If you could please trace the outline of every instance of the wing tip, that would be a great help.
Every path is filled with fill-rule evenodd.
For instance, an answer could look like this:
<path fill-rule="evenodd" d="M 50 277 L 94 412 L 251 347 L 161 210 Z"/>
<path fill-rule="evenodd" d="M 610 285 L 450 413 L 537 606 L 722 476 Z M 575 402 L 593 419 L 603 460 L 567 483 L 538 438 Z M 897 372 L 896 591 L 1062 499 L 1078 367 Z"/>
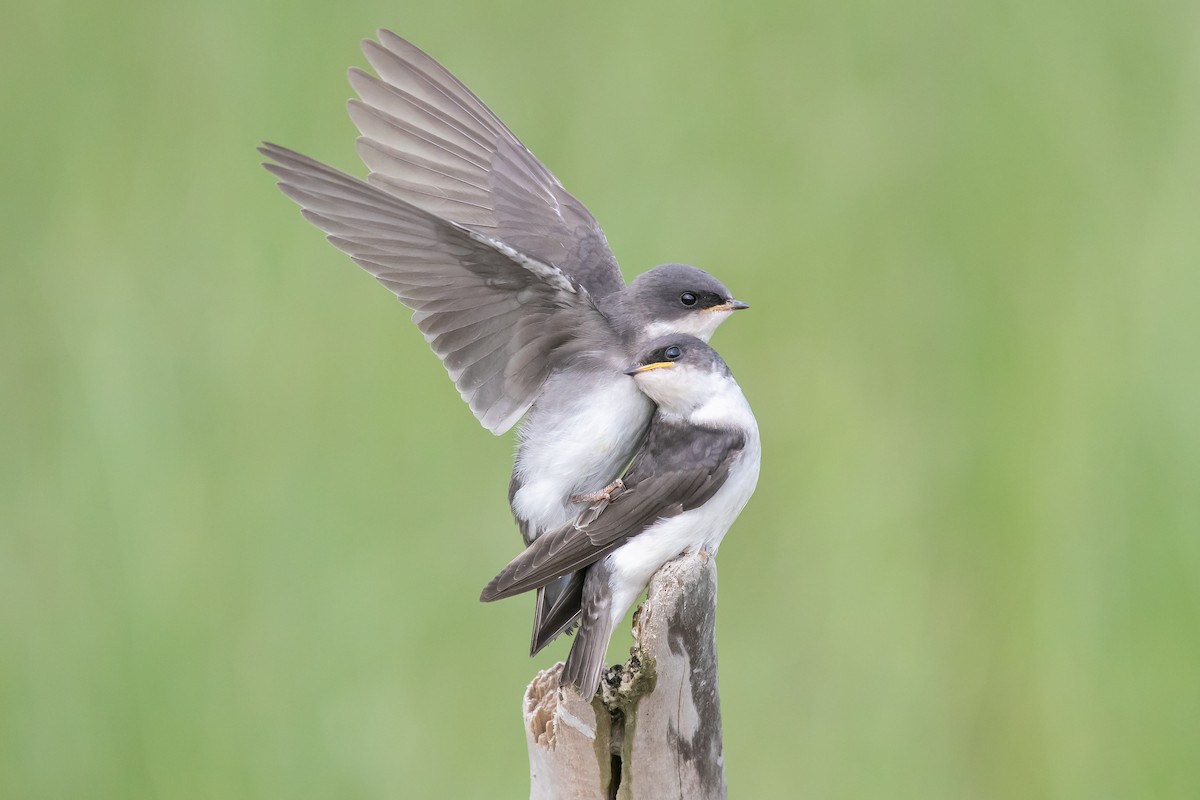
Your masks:
<path fill-rule="evenodd" d="M 493 602 L 520 594 L 528 590 L 517 590 L 517 585 L 512 579 L 511 570 L 507 568 L 496 576 L 481 590 L 480 601 L 484 603 Z"/>
<path fill-rule="evenodd" d="M 376 37 L 379 43 L 383 44 L 385 40 L 389 41 L 406 43 L 408 42 L 388 28 L 381 27 L 376 30 Z"/>
<path fill-rule="evenodd" d="M 256 148 L 256 152 L 262 156 L 277 162 L 288 154 L 293 152 L 287 148 L 266 140 L 262 140 Z"/>
<path fill-rule="evenodd" d="M 525 408 L 520 409 L 519 412 L 513 412 L 497 420 L 492 418 L 490 414 L 491 409 L 476 411 L 473 407 L 472 410 L 477 416 L 482 426 L 492 434 L 498 436 L 503 435 L 511 429 L 525 412 L 529 404 L 526 404 Z"/>

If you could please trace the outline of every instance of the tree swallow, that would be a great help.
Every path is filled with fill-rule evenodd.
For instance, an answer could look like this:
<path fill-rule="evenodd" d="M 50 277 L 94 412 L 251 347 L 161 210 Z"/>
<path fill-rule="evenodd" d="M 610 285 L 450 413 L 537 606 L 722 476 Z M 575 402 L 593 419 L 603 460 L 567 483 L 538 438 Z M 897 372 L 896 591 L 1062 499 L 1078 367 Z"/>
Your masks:
<path fill-rule="evenodd" d="M 650 342 L 642 356 L 626 370 L 639 390 L 657 404 L 645 442 L 617 489 L 566 525 L 542 534 L 485 587 L 480 599 L 488 602 L 522 593 L 582 570 L 584 576 L 579 605 L 572 609 L 582 620 L 562 673 L 562 682 L 577 687 L 586 699 L 596 692 L 612 632 L 658 569 L 683 552 L 705 552 L 715 555 L 722 539 L 752 495 L 759 475 L 760 443 L 756 420 L 742 392 L 722 358 L 710 347 L 696 338 L 673 336 Z"/>
<path fill-rule="evenodd" d="M 545 531 L 560 528 L 601 495 L 628 464 L 645 434 L 654 406 L 622 372 L 639 342 L 664 334 L 690 334 L 706 341 L 733 311 L 748 308 L 711 275 L 680 263 L 657 266 L 626 286 L 604 234 L 592 215 L 475 95 L 429 56 L 390 32 L 380 30 L 379 41 L 364 41 L 363 51 L 380 78 L 352 68 L 348 76 L 360 99 L 349 100 L 349 112 L 359 129 L 358 152 L 370 170 L 367 183 L 283 147 L 266 143 L 260 150 L 285 193 L 303 207 L 304 216 L 414 311 L 414 319 L 480 423 L 498 436 L 524 416 L 509 491 L 511 507 L 527 545 Z M 538 594 L 531 650 L 534 654 L 573 622 L 568 609 L 577 607 L 582 578 L 566 576 Z"/>

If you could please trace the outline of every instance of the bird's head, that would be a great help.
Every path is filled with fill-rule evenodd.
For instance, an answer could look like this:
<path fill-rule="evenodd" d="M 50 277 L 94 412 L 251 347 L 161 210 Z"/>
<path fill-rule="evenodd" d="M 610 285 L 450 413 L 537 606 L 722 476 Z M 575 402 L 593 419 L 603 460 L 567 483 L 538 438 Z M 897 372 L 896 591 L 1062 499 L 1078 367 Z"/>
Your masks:
<path fill-rule="evenodd" d="M 692 336 L 672 335 L 650 341 L 640 348 L 637 360 L 624 371 L 637 382 L 640 390 L 666 412 L 681 416 L 686 416 L 713 398 L 737 386 L 729 369 L 719 354 L 706 343 Z"/>
<path fill-rule="evenodd" d="M 644 339 L 669 334 L 685 334 L 707 341 L 719 325 L 735 311 L 749 308 L 747 304 L 733 298 L 729 290 L 713 276 L 695 267 L 681 264 L 667 264 L 658 266 L 639 276 L 628 288 L 625 303 L 636 316 L 630 321 L 636 335 Z"/>

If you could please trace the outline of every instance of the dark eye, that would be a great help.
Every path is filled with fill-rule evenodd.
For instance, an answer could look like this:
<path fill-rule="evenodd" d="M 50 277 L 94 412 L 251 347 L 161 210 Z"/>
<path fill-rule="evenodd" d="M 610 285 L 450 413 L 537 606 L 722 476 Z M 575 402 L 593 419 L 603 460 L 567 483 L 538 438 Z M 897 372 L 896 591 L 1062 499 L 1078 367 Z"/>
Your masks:
<path fill-rule="evenodd" d="M 692 306 L 696 304 L 697 300 L 697 296 L 691 292 L 686 292 L 681 295 L 680 300 L 681 303 L 686 306 Z"/>
<path fill-rule="evenodd" d="M 664 350 L 664 354 L 667 360 L 673 361 L 679 359 L 682 354 L 681 348 L 677 346 L 669 346 Z"/>

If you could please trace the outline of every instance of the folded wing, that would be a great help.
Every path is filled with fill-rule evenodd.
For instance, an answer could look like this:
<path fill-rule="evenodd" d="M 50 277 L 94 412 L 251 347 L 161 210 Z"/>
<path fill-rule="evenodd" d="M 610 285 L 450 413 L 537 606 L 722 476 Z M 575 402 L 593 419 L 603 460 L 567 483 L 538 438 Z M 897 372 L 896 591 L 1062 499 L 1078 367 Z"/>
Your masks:
<path fill-rule="evenodd" d="M 537 539 L 485 587 L 480 600 L 488 602 L 516 595 L 534 589 L 562 576 L 579 570 L 599 560 L 659 520 L 676 516 L 706 503 L 725 482 L 732 462 L 738 451 L 732 450 L 716 466 L 672 471 L 646 477 L 619 495 L 592 521 L 586 524 L 574 523 L 544 534 Z"/>

